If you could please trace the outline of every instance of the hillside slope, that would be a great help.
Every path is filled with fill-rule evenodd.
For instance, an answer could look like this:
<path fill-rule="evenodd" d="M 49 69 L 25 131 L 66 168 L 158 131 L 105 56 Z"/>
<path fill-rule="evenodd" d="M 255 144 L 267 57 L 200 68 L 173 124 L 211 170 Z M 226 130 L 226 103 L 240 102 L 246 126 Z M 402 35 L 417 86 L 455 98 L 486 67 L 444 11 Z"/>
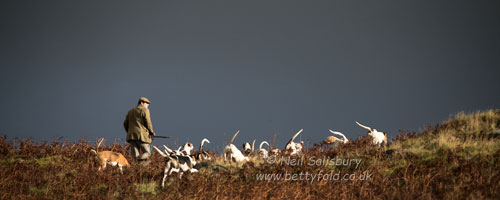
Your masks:
<path fill-rule="evenodd" d="M 426 199 L 430 198 L 439 199 L 474 198 L 499 199 L 500 195 L 500 124 L 500 109 L 468 114 L 460 113 L 439 125 L 429 127 L 420 133 L 410 132 L 403 132 L 384 149 L 371 145 L 369 138 L 361 137 L 349 143 L 333 148 L 321 146 L 306 150 L 302 157 L 279 156 L 265 160 L 255 158 L 243 165 L 231 165 L 222 161 L 220 157 L 215 161 L 203 163 L 199 167 L 201 173 L 185 175 L 180 179 L 175 176 L 169 178 L 164 189 L 160 187 L 164 164 L 163 159 L 154 152 L 150 164 L 144 165 L 133 162 L 131 167 L 125 170 L 124 175 L 120 175 L 117 169 L 111 167 L 99 173 L 90 152 L 96 146 L 85 141 L 32 144 L 29 139 L 16 139 L 8 141 L 6 137 L 0 137 L 0 199 L 167 199 L 190 199 L 194 198 L 211 199 L 261 199 L 265 198 L 278 199 L 349 199 L 353 198 L 388 199 Z M 101 148 L 123 153 L 130 162 L 130 156 L 123 145 L 114 144 Z"/>

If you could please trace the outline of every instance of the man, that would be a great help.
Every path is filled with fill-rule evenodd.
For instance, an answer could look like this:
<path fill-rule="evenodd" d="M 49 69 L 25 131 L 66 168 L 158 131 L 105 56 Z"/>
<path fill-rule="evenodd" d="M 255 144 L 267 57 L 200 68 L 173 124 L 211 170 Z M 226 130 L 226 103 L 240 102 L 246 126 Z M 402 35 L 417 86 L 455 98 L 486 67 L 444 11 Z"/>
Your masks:
<path fill-rule="evenodd" d="M 127 133 L 126 141 L 131 144 L 131 153 L 134 159 L 138 161 L 144 161 L 148 159 L 151 153 L 150 143 L 152 143 L 152 137 L 155 136 L 155 133 L 152 126 L 149 109 L 148 108 L 151 102 L 145 97 L 141 97 L 138 102 L 137 106 L 128 111 L 127 115 L 124 121 L 124 127 Z M 142 152 L 142 154 L 139 153 Z"/>

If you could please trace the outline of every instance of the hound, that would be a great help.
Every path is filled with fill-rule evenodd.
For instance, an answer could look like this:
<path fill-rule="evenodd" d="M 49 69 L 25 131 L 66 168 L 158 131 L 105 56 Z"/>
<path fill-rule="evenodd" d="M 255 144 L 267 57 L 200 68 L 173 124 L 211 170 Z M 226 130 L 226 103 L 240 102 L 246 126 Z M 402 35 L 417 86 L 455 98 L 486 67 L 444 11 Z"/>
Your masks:
<path fill-rule="evenodd" d="M 387 145 L 387 134 L 384 132 L 380 132 L 375 129 L 371 128 L 367 126 L 365 126 L 356 121 L 357 125 L 358 125 L 363 128 L 368 130 L 368 135 L 372 137 L 373 139 L 373 143 L 376 145 L 382 146 Z"/>
<path fill-rule="evenodd" d="M 273 155 L 277 155 L 281 154 L 281 150 L 277 148 L 273 149 L 271 151 L 272 156 Z"/>
<path fill-rule="evenodd" d="M 196 161 L 193 160 L 191 156 L 180 155 L 176 155 L 174 154 L 176 153 L 172 152 L 166 154 L 164 153 L 159 149 L 155 146 L 153 146 L 156 151 L 162 156 L 165 158 L 166 165 L 165 166 L 164 171 L 164 175 L 163 177 L 161 186 L 164 187 L 165 181 L 168 175 L 170 175 L 174 172 L 175 172 L 179 173 L 179 177 L 182 177 L 183 173 L 188 171 L 191 173 L 195 173 L 199 171 L 193 167 L 196 165 Z M 170 149 L 166 149 L 167 152 Z"/>
<path fill-rule="evenodd" d="M 98 169 L 100 172 L 100 170 L 104 170 L 106 168 L 107 164 L 111 164 L 113 166 L 119 165 L 118 166 L 121 174 L 123 174 L 123 167 L 129 167 L 130 165 L 126 158 L 120 153 L 109 151 L 103 151 L 99 152 L 98 149 L 101 143 L 102 143 L 104 139 L 105 138 L 101 139 L 96 148 L 96 150 L 91 150 L 96 156 L 95 158 L 96 162 L 100 165 Z"/>
<path fill-rule="evenodd" d="M 231 163 L 234 159 L 235 162 L 249 161 L 249 159 L 248 157 L 243 155 L 241 151 L 233 144 L 232 144 L 234 140 L 239 133 L 239 129 L 233 136 L 230 142 L 225 146 L 224 151 L 224 161 L 226 161 L 226 158 L 229 156 Z"/>
<path fill-rule="evenodd" d="M 285 150 L 291 154 L 289 155 L 296 155 L 300 154 L 304 145 L 304 142 L 302 141 L 298 142 L 300 143 L 295 143 L 294 140 L 303 130 L 304 129 L 301 129 L 291 138 L 285 147 Z"/>
<path fill-rule="evenodd" d="M 255 138 L 252 143 L 253 144 L 251 144 L 247 142 L 243 144 L 243 148 L 245 156 L 249 156 L 250 154 L 254 152 L 255 140 Z"/>
<path fill-rule="evenodd" d="M 194 149 L 194 145 L 190 142 L 186 142 L 182 147 L 182 149 L 179 149 L 182 154 L 187 156 L 191 155 L 191 151 Z"/>
<path fill-rule="evenodd" d="M 341 139 L 340 139 L 334 136 L 329 136 L 322 142 L 325 144 L 341 143 L 346 144 L 349 140 L 344 136 L 345 135 L 341 133 L 336 131 L 329 130 L 332 134 L 341 136 L 343 138 Z"/>
<path fill-rule="evenodd" d="M 269 145 L 267 146 L 270 147 L 269 143 L 266 141 L 262 141 L 259 146 L 259 152 L 258 154 L 261 158 L 266 159 L 268 156 L 268 152 L 267 150 L 262 148 L 263 143 L 264 144 L 265 144 Z"/>
<path fill-rule="evenodd" d="M 211 159 L 209 154 L 203 150 L 203 146 L 205 142 L 210 143 L 210 141 L 208 139 L 204 138 L 201 142 L 199 151 L 195 154 L 195 156 L 198 161 L 209 160 Z"/>

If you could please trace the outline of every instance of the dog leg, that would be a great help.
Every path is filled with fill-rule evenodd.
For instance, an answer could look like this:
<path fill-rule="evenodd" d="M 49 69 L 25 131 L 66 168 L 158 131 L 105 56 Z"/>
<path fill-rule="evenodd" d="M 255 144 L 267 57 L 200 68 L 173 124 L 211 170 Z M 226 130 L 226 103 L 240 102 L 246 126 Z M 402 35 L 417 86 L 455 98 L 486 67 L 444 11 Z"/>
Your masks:
<path fill-rule="evenodd" d="M 180 169 L 176 168 L 171 168 L 169 175 L 170 175 L 174 172 L 179 173 Z"/>
<path fill-rule="evenodd" d="M 169 172 L 168 173 L 169 170 L 166 166 L 164 170 L 164 175 L 162 180 L 162 184 L 161 185 L 163 189 L 164 187 L 165 181 L 167 177 Z"/>

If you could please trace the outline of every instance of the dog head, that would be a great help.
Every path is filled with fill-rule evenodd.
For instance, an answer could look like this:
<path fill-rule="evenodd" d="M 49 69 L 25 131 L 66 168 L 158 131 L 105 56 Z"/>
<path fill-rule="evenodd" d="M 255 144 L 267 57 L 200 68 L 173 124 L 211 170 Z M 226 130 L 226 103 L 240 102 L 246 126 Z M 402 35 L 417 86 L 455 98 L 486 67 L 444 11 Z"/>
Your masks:
<path fill-rule="evenodd" d="M 244 152 L 245 155 L 249 155 L 252 151 L 252 147 L 250 143 L 247 142 L 243 144 L 243 148 Z"/>
<path fill-rule="evenodd" d="M 185 155 L 191 155 L 191 151 L 194 149 L 194 145 L 192 143 L 188 142 L 187 142 L 183 145 L 181 153 L 183 153 Z"/>

